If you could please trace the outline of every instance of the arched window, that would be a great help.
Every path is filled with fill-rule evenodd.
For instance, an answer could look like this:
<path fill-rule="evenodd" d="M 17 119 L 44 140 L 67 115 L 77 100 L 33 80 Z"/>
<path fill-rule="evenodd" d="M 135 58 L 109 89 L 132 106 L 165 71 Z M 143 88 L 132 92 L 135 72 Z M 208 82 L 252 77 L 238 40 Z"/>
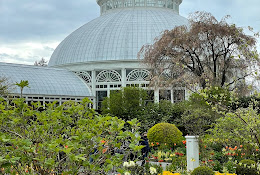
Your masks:
<path fill-rule="evenodd" d="M 86 83 L 91 83 L 91 77 L 88 72 L 82 71 L 78 72 L 75 72 L 76 74 L 77 75 L 83 79 Z"/>
<path fill-rule="evenodd" d="M 149 81 L 150 79 L 149 80 L 150 76 L 150 72 L 148 70 L 142 69 L 134 69 L 136 70 L 132 70 L 127 76 L 127 81 Z"/>
<path fill-rule="evenodd" d="M 96 82 L 120 82 L 121 80 L 121 76 L 117 71 L 113 70 L 105 70 L 101 72 L 97 75 L 96 80 Z"/>

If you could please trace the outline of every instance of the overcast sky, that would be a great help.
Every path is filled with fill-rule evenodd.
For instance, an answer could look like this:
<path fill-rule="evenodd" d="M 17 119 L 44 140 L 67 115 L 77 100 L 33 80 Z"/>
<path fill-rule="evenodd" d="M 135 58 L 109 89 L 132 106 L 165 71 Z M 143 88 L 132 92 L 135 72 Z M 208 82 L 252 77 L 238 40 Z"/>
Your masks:
<path fill-rule="evenodd" d="M 15 0 L 0 0 L 0 62 L 31 64 L 42 58 L 49 59 L 53 51 L 64 38 L 76 29 L 93 19 L 99 17 L 99 6 L 97 5 L 95 0 Z M 180 7 L 180 15 L 187 17 L 191 13 L 198 11 L 205 11 L 210 12 L 219 19 L 226 15 L 231 15 L 232 19 L 228 20 L 236 24 L 241 27 L 245 27 L 249 26 L 253 27 L 255 31 L 260 31 L 260 0 L 184 0 Z"/>

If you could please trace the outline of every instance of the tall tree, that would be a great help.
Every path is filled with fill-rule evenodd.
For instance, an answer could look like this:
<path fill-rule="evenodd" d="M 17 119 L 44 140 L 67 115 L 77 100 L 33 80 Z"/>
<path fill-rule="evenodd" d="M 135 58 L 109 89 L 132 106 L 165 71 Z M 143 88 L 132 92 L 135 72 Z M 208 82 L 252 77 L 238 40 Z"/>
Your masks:
<path fill-rule="evenodd" d="M 139 53 L 139 57 L 144 57 L 144 62 L 152 69 L 153 81 L 157 85 L 165 86 L 165 82 L 168 82 L 168 85 L 189 87 L 191 85 L 199 86 L 203 88 L 207 87 L 207 84 L 222 87 L 228 86 L 234 88 L 242 84 L 246 77 L 255 73 L 256 67 L 254 67 L 258 61 L 258 56 L 256 48 L 256 41 L 255 37 L 247 35 L 244 33 L 242 28 L 238 27 L 234 24 L 229 24 L 226 17 L 219 21 L 209 13 L 203 12 L 197 12 L 189 17 L 189 26 L 180 26 L 171 30 L 167 30 L 159 37 L 158 37 L 153 45 L 148 45 L 144 46 Z"/>
<path fill-rule="evenodd" d="M 43 66 L 43 67 L 47 66 L 48 61 L 43 58 L 39 61 L 35 61 L 34 65 L 37 66 Z"/>
<path fill-rule="evenodd" d="M 137 118 L 143 114 L 146 104 L 145 100 L 147 100 L 147 92 L 144 90 L 140 88 L 134 87 L 125 87 L 118 91 L 112 91 L 110 95 L 110 97 L 105 98 L 105 99 L 102 103 L 102 113 L 105 114 L 109 114 L 123 119 L 126 120 Z"/>

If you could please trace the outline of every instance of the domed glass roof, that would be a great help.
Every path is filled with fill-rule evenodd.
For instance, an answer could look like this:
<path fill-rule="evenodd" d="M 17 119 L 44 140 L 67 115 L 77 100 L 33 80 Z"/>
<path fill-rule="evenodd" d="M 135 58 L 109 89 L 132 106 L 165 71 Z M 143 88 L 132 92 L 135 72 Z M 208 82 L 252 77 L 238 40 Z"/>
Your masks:
<path fill-rule="evenodd" d="M 19 83 L 22 80 L 28 80 L 30 88 L 24 88 L 23 94 L 28 95 L 37 95 L 58 96 L 69 96 L 80 97 L 93 96 L 88 86 L 78 77 L 73 73 L 64 69 L 52 68 L 37 66 L 26 65 L 14 64 L 4 63 L 0 62 L 0 77 L 3 77 L 7 78 L 8 82 L 11 84 Z M 20 90 L 16 85 L 10 89 L 11 93 L 20 94 Z"/>
<path fill-rule="evenodd" d="M 172 29 L 176 26 L 187 25 L 188 21 L 187 19 L 178 15 L 178 12 L 168 8 L 149 7 L 118 8 L 110 10 L 99 17 L 84 25 L 65 38 L 55 50 L 49 62 L 49 66 L 56 66 L 77 63 L 116 60 L 126 60 L 137 59 L 137 54 L 143 45 L 153 43 L 154 39 L 159 36 L 165 29 Z"/>

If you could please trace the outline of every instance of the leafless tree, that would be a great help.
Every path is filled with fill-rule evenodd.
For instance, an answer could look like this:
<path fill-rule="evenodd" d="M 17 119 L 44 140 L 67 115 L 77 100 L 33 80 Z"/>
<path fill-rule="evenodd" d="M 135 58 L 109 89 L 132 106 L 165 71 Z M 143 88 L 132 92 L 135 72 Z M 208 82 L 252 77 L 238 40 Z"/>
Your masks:
<path fill-rule="evenodd" d="M 258 63 L 258 56 L 256 48 L 256 38 L 245 34 L 242 28 L 238 27 L 234 24 L 229 24 L 227 21 L 228 15 L 219 21 L 212 15 L 206 12 L 196 12 L 189 17 L 189 26 L 180 26 L 170 30 L 166 30 L 161 36 L 156 39 L 154 44 L 143 46 L 139 53 L 139 58 L 143 58 L 145 63 L 152 71 L 152 81 L 154 86 L 181 86 L 192 87 L 197 86 L 204 88 L 210 85 L 235 88 L 245 83 L 245 77 L 252 75 L 255 71 Z"/>
<path fill-rule="evenodd" d="M 35 61 L 34 65 L 37 66 L 45 66 L 43 67 L 47 66 L 48 61 L 43 58 L 39 61 Z"/>

